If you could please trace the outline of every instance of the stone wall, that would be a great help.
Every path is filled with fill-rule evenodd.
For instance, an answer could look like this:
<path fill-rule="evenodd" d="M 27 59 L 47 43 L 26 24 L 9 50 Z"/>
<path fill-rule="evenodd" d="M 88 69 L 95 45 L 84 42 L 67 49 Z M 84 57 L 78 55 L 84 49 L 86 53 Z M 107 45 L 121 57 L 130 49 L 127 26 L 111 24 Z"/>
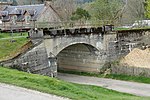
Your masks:
<path fill-rule="evenodd" d="M 48 75 L 50 74 L 46 71 L 49 70 L 50 73 L 50 69 L 48 63 L 47 54 L 45 48 L 42 46 L 37 46 L 39 47 L 34 48 L 25 54 L 23 55 L 18 59 L 14 61 L 14 64 L 22 67 L 23 70 L 28 71 L 32 73 L 36 73 L 41 74 Z"/>
<path fill-rule="evenodd" d="M 121 66 L 113 66 L 111 67 L 112 73 L 113 74 L 121 74 L 126 75 L 137 76 L 141 76 L 150 77 L 150 68 L 145 68 L 137 67 L 123 66 L 119 65 Z"/>
<path fill-rule="evenodd" d="M 118 58 L 120 58 L 124 57 L 131 52 L 134 48 L 145 49 L 145 48 L 150 46 L 150 33 L 149 31 L 137 30 L 135 31 L 124 31 L 117 34 L 117 40 L 118 40 L 115 45 L 116 46 L 116 50 L 117 50 L 116 56 L 118 56 Z M 150 72 L 149 74 L 150 68 L 145 68 L 142 66 L 137 67 L 128 65 L 121 64 L 117 65 L 112 64 L 111 66 L 112 70 L 112 73 L 115 74 L 124 74 L 128 75 L 143 76 L 150 77 Z M 116 59 L 116 60 L 120 60 L 121 59 Z M 136 57 L 136 55 L 134 56 Z M 134 59 L 133 57 L 132 59 Z M 136 59 L 138 58 L 134 58 Z M 114 63 L 113 61 L 112 63 Z"/>
<path fill-rule="evenodd" d="M 57 76 L 56 71 L 54 71 L 54 64 L 52 64 L 57 62 L 54 60 L 49 61 L 47 54 L 47 52 L 45 48 L 43 43 L 42 43 L 37 46 L 33 48 L 29 51 L 28 51 L 25 53 L 19 56 L 18 57 L 11 60 L 9 60 L 5 62 L 1 63 L 5 66 L 11 67 L 12 68 L 16 68 L 20 70 L 26 71 L 26 72 L 38 74 L 50 76 Z"/>
<path fill-rule="evenodd" d="M 126 31 L 118 32 L 117 35 L 117 41 L 116 46 L 118 51 L 116 52 L 118 52 L 118 56 L 121 56 L 122 57 L 126 55 L 135 48 L 138 48 L 143 49 L 143 46 L 147 46 L 150 45 L 150 33 L 149 31 L 137 30 L 132 30 L 134 31 L 130 30 L 132 31 Z"/>

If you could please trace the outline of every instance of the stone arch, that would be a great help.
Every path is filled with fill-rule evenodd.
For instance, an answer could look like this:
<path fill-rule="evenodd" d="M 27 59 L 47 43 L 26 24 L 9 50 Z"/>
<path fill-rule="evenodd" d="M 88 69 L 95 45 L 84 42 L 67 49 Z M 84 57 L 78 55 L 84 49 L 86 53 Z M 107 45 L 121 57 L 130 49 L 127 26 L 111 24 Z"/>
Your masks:
<path fill-rule="evenodd" d="M 48 57 L 51 57 L 51 53 L 53 56 L 57 56 L 58 53 L 67 47 L 71 45 L 72 45 L 76 44 L 81 43 L 93 46 L 95 48 L 100 51 L 106 50 L 105 49 L 105 45 L 104 47 L 105 43 L 103 41 L 102 37 L 99 35 L 92 35 L 92 34 L 87 36 L 85 35 L 81 36 L 81 37 L 76 36 L 74 37 L 69 36 L 59 37 L 52 38 L 46 37 L 46 39 L 44 39 L 44 44 L 47 51 Z"/>
<path fill-rule="evenodd" d="M 58 70 L 71 70 L 75 71 L 92 72 L 100 72 L 100 70 L 103 66 L 103 64 L 105 63 L 101 62 L 101 59 L 99 55 L 100 50 L 94 46 L 88 43 L 82 42 L 74 43 L 76 42 L 69 44 L 64 47 L 60 49 L 55 57 L 57 58 L 57 66 Z M 75 48 L 80 45 L 79 49 L 75 49 Z M 101 58 L 104 60 L 105 62 L 105 58 Z M 67 48 L 71 48 L 72 49 L 67 49 Z"/>
<path fill-rule="evenodd" d="M 84 44 L 88 49 L 90 53 L 83 52 L 83 54 L 79 51 L 74 52 L 75 57 L 72 60 L 73 63 L 77 62 L 73 65 L 69 65 L 69 64 L 67 65 L 71 67 L 69 68 L 73 68 L 77 67 L 79 68 L 77 69 L 81 69 L 81 71 L 92 72 L 99 72 L 100 70 L 103 66 L 106 61 L 106 57 L 107 57 L 104 44 L 103 41 L 103 40 L 100 35 L 89 35 L 87 36 L 83 36 L 77 37 L 79 36 L 74 37 L 68 36 L 60 37 L 56 37 L 54 38 L 48 37 L 44 39 L 44 46 L 46 49 L 48 56 L 50 62 L 54 62 L 50 59 L 56 59 L 56 63 L 53 65 L 56 65 L 57 67 L 58 59 L 58 54 L 62 51 L 66 49 L 68 47 L 73 46 L 77 44 Z M 62 56 L 65 61 L 67 61 L 70 57 L 70 59 L 73 58 L 69 56 L 69 52 L 71 54 L 72 53 L 68 50 L 69 51 L 68 55 L 66 51 L 62 52 L 68 57 L 64 57 Z M 79 67 L 76 65 L 79 64 Z M 58 64 L 59 67 L 60 64 Z M 57 71 L 57 70 L 58 69 L 54 70 Z M 79 62 L 77 61 L 80 60 Z M 81 50 L 80 48 L 79 50 Z M 57 68 L 56 66 L 55 68 Z M 92 52 L 94 53 L 91 53 Z M 74 60 L 76 61 L 73 61 Z"/>
<path fill-rule="evenodd" d="M 95 47 L 95 45 L 84 42 L 74 42 L 69 44 L 68 44 L 63 47 L 56 52 L 58 53 L 55 53 L 55 56 L 57 56 L 61 51 L 70 46 L 72 46 L 78 44 L 82 44 L 87 45 L 94 48 L 95 50 L 99 51 L 99 48 Z M 89 49 L 90 49 L 90 48 L 89 47 Z"/>
<path fill-rule="evenodd" d="M 102 60 L 98 58 L 100 57 L 99 54 L 100 50 L 94 46 L 90 44 L 85 43 L 81 42 L 83 43 L 79 42 L 81 43 L 73 43 L 69 45 L 67 45 L 63 48 L 59 50 L 58 54 L 56 55 L 57 61 L 58 66 L 56 67 L 60 70 L 71 70 L 75 71 L 92 72 L 100 72 L 100 70 L 103 66 L 104 62 L 102 65 L 101 61 Z M 96 53 L 97 51 L 98 53 L 98 54 Z M 104 57 L 103 60 L 105 60 Z"/>

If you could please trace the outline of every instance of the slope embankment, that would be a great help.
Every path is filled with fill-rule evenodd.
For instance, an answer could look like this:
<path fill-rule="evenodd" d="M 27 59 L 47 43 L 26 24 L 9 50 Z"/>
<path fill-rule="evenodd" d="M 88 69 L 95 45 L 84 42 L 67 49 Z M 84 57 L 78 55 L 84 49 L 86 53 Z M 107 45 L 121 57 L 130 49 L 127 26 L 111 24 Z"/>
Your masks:
<path fill-rule="evenodd" d="M 144 50 L 138 49 L 136 48 L 134 49 L 120 61 L 121 62 L 117 65 L 112 66 L 112 73 L 115 74 L 124 74 L 128 75 L 143 76 L 150 77 L 150 50 L 149 48 Z"/>
<path fill-rule="evenodd" d="M 0 59 L 0 62 L 6 61 L 17 57 L 18 56 L 29 50 L 33 45 L 34 44 L 30 41 L 27 42 L 15 51 L 10 52 L 9 55 L 8 55 L 2 59 Z"/>

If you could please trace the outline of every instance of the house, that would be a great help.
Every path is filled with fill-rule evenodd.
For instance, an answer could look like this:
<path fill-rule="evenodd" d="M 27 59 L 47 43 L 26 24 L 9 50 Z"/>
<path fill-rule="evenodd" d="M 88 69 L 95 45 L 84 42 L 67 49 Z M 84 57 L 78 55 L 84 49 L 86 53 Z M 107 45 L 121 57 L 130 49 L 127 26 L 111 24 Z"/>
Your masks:
<path fill-rule="evenodd" d="M 13 6 L 8 6 L 3 9 L 5 10 L 0 11 L 0 16 L 3 23 L 2 31 L 3 30 L 20 30 L 33 28 L 38 27 L 38 24 L 36 23 L 52 23 L 61 22 L 60 18 L 57 13 L 53 8 L 54 7 L 52 7 L 50 2 L 46 2 L 43 4 L 29 5 Z"/>

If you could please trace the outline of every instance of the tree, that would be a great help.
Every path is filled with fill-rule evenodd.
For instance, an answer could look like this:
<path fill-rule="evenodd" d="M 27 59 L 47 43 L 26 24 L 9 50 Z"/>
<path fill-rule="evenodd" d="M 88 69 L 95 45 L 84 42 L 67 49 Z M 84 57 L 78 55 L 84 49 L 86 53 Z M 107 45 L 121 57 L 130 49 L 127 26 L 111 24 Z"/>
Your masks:
<path fill-rule="evenodd" d="M 71 18 L 71 20 L 79 20 L 83 19 L 87 20 L 91 18 L 91 16 L 88 11 L 85 10 L 81 8 L 77 8 L 75 12 L 73 14 Z"/>
<path fill-rule="evenodd" d="M 145 0 L 128 0 L 127 10 L 130 15 L 130 18 L 134 20 L 140 20 L 144 19 L 145 15 L 144 13 L 145 11 L 145 7 L 144 6 Z"/>
<path fill-rule="evenodd" d="M 94 18 L 95 16 L 95 19 L 100 20 L 111 20 L 115 21 L 116 20 L 120 18 L 118 17 L 120 17 L 122 13 L 119 12 L 122 12 L 123 7 L 122 6 L 122 2 L 119 0 L 96 0 L 92 3 L 91 4 L 91 11 Z"/>
<path fill-rule="evenodd" d="M 55 0 L 54 3 L 54 5 L 53 6 L 58 13 L 61 17 L 63 21 L 69 21 L 70 19 L 70 17 L 74 11 L 75 11 L 77 7 L 76 0 Z"/>
<path fill-rule="evenodd" d="M 150 16 L 150 0 L 145 0 L 144 4 L 145 10 L 145 14 L 146 18 L 148 18 L 149 20 Z"/>

